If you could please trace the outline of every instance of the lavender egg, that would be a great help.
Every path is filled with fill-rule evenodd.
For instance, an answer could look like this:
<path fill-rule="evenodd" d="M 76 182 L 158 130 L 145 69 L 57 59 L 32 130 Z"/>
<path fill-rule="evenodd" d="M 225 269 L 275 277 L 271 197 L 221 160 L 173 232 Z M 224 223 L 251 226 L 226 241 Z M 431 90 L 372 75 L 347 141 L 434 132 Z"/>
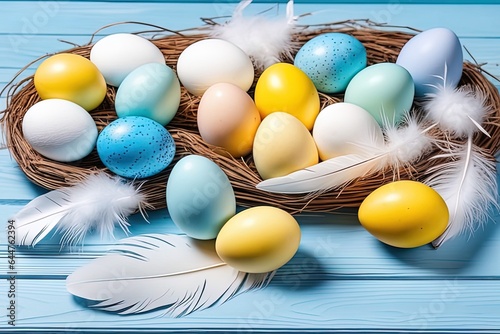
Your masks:
<path fill-rule="evenodd" d="M 438 92 L 442 86 L 453 88 L 457 86 L 461 78 L 463 69 L 463 55 L 461 42 L 455 33 L 449 29 L 439 27 L 426 30 L 414 36 L 404 45 L 399 54 L 396 63 L 406 69 L 411 75 L 415 84 L 415 95 L 419 97 Z"/>
<path fill-rule="evenodd" d="M 120 176 L 128 178 L 146 178 L 154 175 L 165 169 L 173 160 L 175 153 L 175 143 L 169 132 L 160 124 L 155 121 L 145 117 L 139 116 L 127 116 L 116 120 L 107 125 L 100 133 L 97 140 L 97 151 L 100 158 L 104 165 L 111 171 Z"/>
<path fill-rule="evenodd" d="M 343 93 L 351 79 L 360 71 L 366 67 L 367 63 L 367 57 L 366 50 L 362 43 L 352 36 L 342 33 L 324 33 L 313 38 L 303 45 L 295 56 L 294 65 L 306 73 L 313 82 L 317 90 L 326 93 Z"/>

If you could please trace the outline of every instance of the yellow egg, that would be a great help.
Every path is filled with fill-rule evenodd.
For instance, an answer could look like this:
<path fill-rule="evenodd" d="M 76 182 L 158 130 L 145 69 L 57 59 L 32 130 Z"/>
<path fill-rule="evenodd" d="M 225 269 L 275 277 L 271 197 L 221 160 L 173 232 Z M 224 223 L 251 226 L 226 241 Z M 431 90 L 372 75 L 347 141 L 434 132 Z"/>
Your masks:
<path fill-rule="evenodd" d="M 244 90 L 237 86 L 230 83 L 217 83 L 208 88 L 203 95 L 198 106 L 197 119 L 197 123 L 200 134 L 203 140 L 208 143 L 217 146 L 225 148 L 233 157 L 239 157 L 244 156 L 251 152 L 255 135 L 261 120 L 260 115 L 253 100 Z"/>
<path fill-rule="evenodd" d="M 449 216 L 447 205 L 440 195 L 432 188 L 420 182 L 404 180 L 390 183 L 380 187 L 367 196 L 359 207 L 358 216 L 360 223 L 373 235 L 382 242 L 396 247 L 405 248 L 418 247 L 431 242 L 443 233 L 448 224 Z"/>
<path fill-rule="evenodd" d="M 256 105 L 263 118 L 272 113 L 278 111 L 286 112 L 298 118 L 306 127 L 309 131 L 313 128 L 314 122 L 320 110 L 320 102 L 318 93 L 312 80 L 301 70 L 293 65 L 285 63 L 277 63 L 269 67 L 262 73 L 257 82 L 254 97 Z"/>
<path fill-rule="evenodd" d="M 288 213 L 278 208 L 267 206 L 260 206 L 244 210 L 231 218 L 221 229 L 216 239 L 216 250 L 220 258 L 229 265 L 243 272 L 256 273 L 263 273 L 278 269 L 290 260 L 298 249 L 301 237 L 300 227 L 295 219 Z"/>
<path fill-rule="evenodd" d="M 317 164 L 319 159 L 315 142 L 311 134 L 299 120 L 290 114 L 282 112 L 276 112 L 271 114 L 262 121 L 255 136 L 253 147 L 253 156 L 256 168 L 262 178 L 265 179 L 286 175 L 295 171 Z"/>
<path fill-rule="evenodd" d="M 100 105 L 106 96 L 106 83 L 104 78 L 96 66 L 88 59 L 75 54 L 61 53 L 50 57 L 41 63 L 37 69 L 34 76 L 34 85 L 39 95 L 43 100 L 55 98 L 67 100 L 76 103 L 88 111 L 93 109 Z"/>

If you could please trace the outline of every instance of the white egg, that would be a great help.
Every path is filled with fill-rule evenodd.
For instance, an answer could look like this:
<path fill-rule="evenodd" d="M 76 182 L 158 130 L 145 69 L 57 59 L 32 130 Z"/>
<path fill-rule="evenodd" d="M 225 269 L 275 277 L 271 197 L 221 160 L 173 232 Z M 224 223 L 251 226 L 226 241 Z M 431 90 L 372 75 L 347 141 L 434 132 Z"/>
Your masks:
<path fill-rule="evenodd" d="M 81 159 L 88 155 L 93 149 L 97 140 L 98 132 L 95 122 L 87 111 L 80 106 L 70 101 L 59 99 L 49 99 L 38 102 L 28 109 L 23 119 L 22 128 L 24 137 L 34 150 L 46 157 L 50 159 L 62 162 L 69 162 Z"/>
<path fill-rule="evenodd" d="M 371 153 L 370 149 L 376 149 L 381 148 L 384 144 L 384 139 L 382 131 L 376 120 L 366 110 L 353 104 L 349 103 L 340 102 L 328 106 L 321 111 L 316 119 L 313 129 L 313 137 L 318 149 L 321 160 L 325 160 L 342 155 L 353 154 L 362 154 Z"/>
<path fill-rule="evenodd" d="M 177 64 L 177 74 L 182 84 L 190 93 L 200 96 L 211 86 L 216 83 L 224 82 L 233 84 L 246 91 L 250 88 L 254 80 L 254 68 L 250 59 L 246 53 L 234 44 L 220 39 L 206 39 L 194 43 L 189 46 L 180 54 Z"/>
<path fill-rule="evenodd" d="M 147 63 L 155 63 L 166 64 L 164 56 L 159 48 L 150 41 L 142 37 L 136 35 L 125 33 L 119 33 L 106 36 L 97 42 L 92 48 L 90 54 L 90 59 L 99 69 L 108 84 L 113 86 L 118 87 L 125 77 L 136 68 Z"/>

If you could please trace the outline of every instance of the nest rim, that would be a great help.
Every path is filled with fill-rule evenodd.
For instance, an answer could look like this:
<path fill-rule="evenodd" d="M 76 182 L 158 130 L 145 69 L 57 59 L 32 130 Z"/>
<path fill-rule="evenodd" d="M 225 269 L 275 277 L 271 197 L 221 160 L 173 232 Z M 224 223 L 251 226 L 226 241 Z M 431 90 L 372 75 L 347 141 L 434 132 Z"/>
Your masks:
<path fill-rule="evenodd" d="M 233 187 L 238 205 L 244 207 L 263 205 L 271 205 L 293 213 L 304 212 L 329 212 L 344 208 L 357 208 L 368 194 L 382 185 L 397 179 L 421 180 L 425 177 L 426 171 L 437 162 L 427 158 L 438 151 L 430 152 L 409 168 L 402 167 L 398 170 L 383 170 L 354 180 L 345 186 L 319 194 L 311 194 L 297 195 L 268 193 L 255 187 L 261 180 L 253 162 L 251 155 L 237 159 L 221 152 L 220 148 L 204 143 L 196 129 L 196 111 L 199 98 L 189 94 L 182 86 L 181 95 L 181 105 L 175 117 L 166 127 L 176 142 L 177 152 L 173 162 L 161 173 L 146 179 L 134 181 L 141 184 L 141 191 L 145 194 L 147 206 L 152 210 L 166 208 L 166 182 L 172 168 L 178 160 L 187 155 L 196 154 L 208 157 L 221 167 L 228 177 Z M 103 171 L 113 175 L 99 160 L 95 148 L 90 155 L 79 161 L 71 163 L 62 163 L 45 158 L 31 148 L 22 135 L 22 118 L 29 108 L 40 100 L 33 83 L 33 74 L 10 86 L 7 95 L 7 107 L 2 113 L 0 121 L 4 129 L 7 146 L 13 157 L 29 180 L 42 187 L 51 190 L 69 186 L 81 181 L 89 175 Z M 328 32 L 340 32 L 349 34 L 361 41 L 367 50 L 368 65 L 383 62 L 395 62 L 400 49 L 417 31 L 387 30 L 343 22 L 303 28 L 294 34 L 293 41 L 296 50 L 307 41 L 317 35 Z M 500 98 L 498 90 L 486 76 L 480 65 L 465 61 L 463 68 L 462 78 L 458 86 L 472 85 L 483 93 L 491 110 L 483 124 L 491 138 L 481 133 L 474 134 L 474 144 L 481 148 L 481 153 L 490 160 L 495 160 L 495 156 L 500 149 Z M 192 34 L 174 33 L 158 38 L 150 39 L 164 54 L 168 66 L 176 71 L 176 61 L 179 55 L 188 45 L 208 37 L 203 29 L 195 29 Z M 104 126 L 116 118 L 113 106 L 116 88 L 108 86 L 107 95 L 103 103 L 97 108 L 90 112 L 100 132 Z M 332 95 L 320 93 L 321 109 L 330 104 L 342 101 L 343 94 Z M 74 53 L 89 58 L 90 50 L 93 44 L 78 46 L 57 53 Z M 284 62 L 294 62 L 290 57 Z M 444 137 L 445 133 L 436 135 Z M 248 92 L 253 95 L 252 89 Z"/>

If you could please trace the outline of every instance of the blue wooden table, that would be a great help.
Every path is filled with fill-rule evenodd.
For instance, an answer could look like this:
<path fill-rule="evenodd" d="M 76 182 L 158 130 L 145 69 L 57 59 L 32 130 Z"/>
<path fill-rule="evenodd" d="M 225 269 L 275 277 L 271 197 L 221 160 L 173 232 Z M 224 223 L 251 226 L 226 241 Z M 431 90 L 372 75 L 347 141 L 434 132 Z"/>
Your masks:
<path fill-rule="evenodd" d="M 492 221 L 472 236 L 460 237 L 435 250 L 428 246 L 408 250 L 392 248 L 377 241 L 360 226 L 355 214 L 302 215 L 297 217 L 301 225 L 303 238 L 297 255 L 280 270 L 267 288 L 241 295 L 224 304 L 180 318 L 163 317 L 160 312 L 126 316 L 94 311 L 78 303 L 65 289 L 65 277 L 77 268 L 106 252 L 115 242 L 90 236 L 85 247 L 78 252 L 61 251 L 55 240 L 46 240 L 33 249 L 17 248 L 15 255 L 15 327 L 9 325 L 9 270 L 6 232 L 0 235 L 0 332 L 134 332 L 225 332 L 240 331 L 386 333 L 398 332 L 429 333 L 500 333 L 500 215 L 492 211 Z M 184 3 L 167 1 L 123 2 L 49 1 L 0 1 L 0 88 L 4 86 L 24 65 L 44 54 L 69 48 L 62 40 L 78 44 L 86 43 L 94 31 L 107 24 L 123 21 L 141 21 L 173 29 L 183 29 L 201 25 L 200 17 L 214 17 L 232 14 L 235 5 L 234 1 Z M 455 30 L 464 45 L 485 70 L 500 77 L 500 5 L 494 1 L 423 3 L 396 0 L 387 3 L 376 1 L 337 3 L 333 1 L 299 2 L 295 7 L 296 15 L 313 11 L 314 15 L 303 18 L 301 23 L 321 23 L 360 18 L 401 26 L 409 26 L 421 29 L 442 26 Z M 9 155 L 4 144 L 0 152 L 0 219 L 3 223 L 32 199 L 46 191 L 29 182 Z M 139 215 L 132 218 L 132 234 L 151 233 L 180 233 L 169 218 L 166 209 L 149 213 L 149 225 Z M 101 31 L 100 36 L 116 32 L 144 30 L 138 25 L 121 25 Z M 256 13 L 271 8 L 285 9 L 283 3 L 278 7 L 265 2 L 251 5 L 248 13 Z M 33 74 L 36 64 L 29 67 L 23 75 Z M 1 96 L 0 107 L 5 108 L 5 96 Z"/>

